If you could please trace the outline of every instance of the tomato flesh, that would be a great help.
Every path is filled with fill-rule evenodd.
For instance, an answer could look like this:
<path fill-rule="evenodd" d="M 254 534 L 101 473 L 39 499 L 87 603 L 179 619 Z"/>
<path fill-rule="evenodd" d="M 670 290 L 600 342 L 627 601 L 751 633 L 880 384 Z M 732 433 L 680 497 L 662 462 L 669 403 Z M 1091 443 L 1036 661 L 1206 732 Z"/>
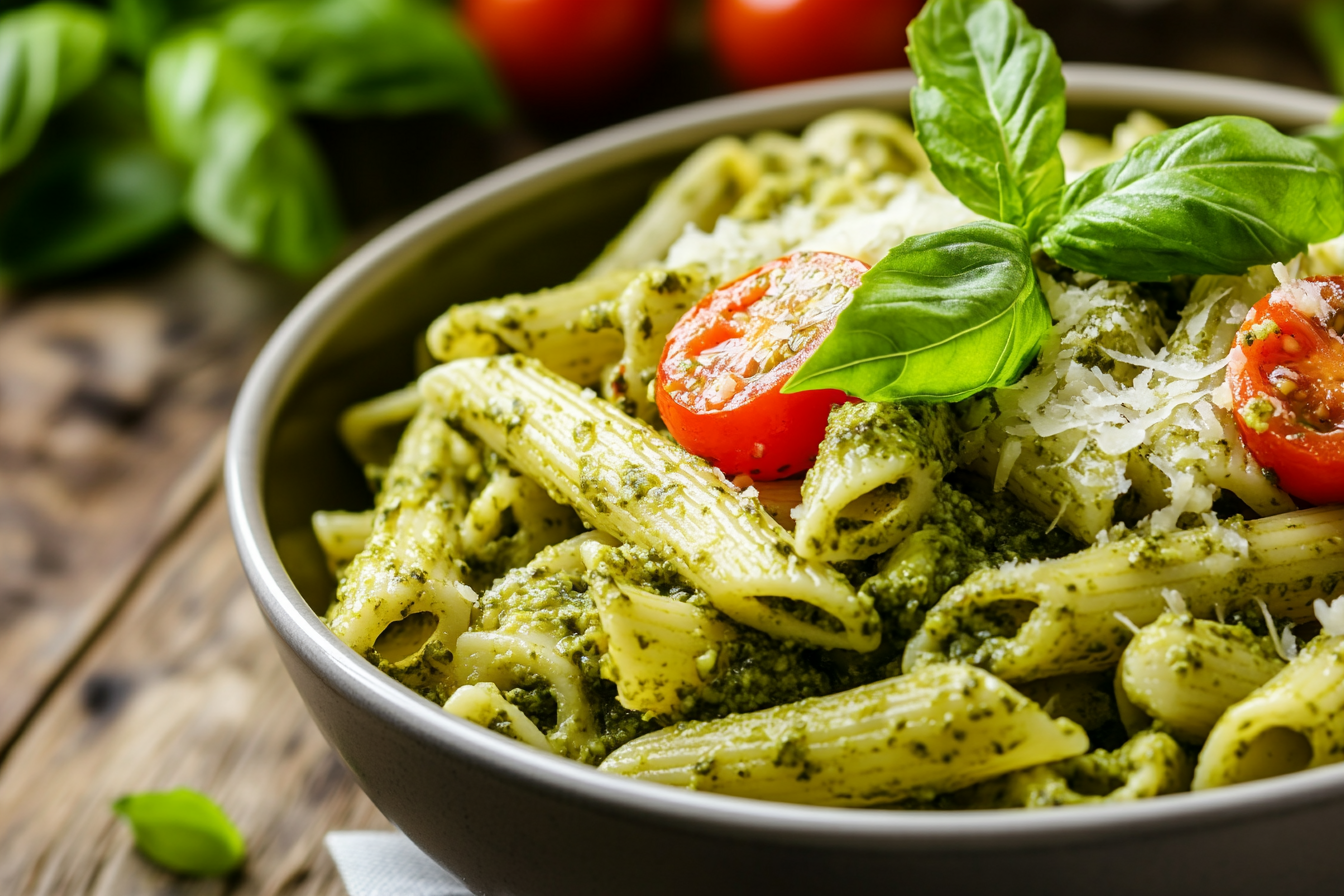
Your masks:
<path fill-rule="evenodd" d="M 1229 357 L 1227 381 L 1233 397 L 1234 415 L 1244 443 L 1256 460 L 1289 494 L 1314 504 L 1344 502 L 1344 337 L 1344 277 L 1317 277 L 1280 287 L 1260 301 L 1248 314 Z"/>
<path fill-rule="evenodd" d="M 921 0 L 709 0 L 706 11 L 711 39 L 719 64 L 738 87 L 758 87 L 807 79 L 905 65 L 906 27 L 922 6 Z"/>
<path fill-rule="evenodd" d="M 780 389 L 826 337 L 868 268 L 862 261 L 833 253 L 801 252 L 778 259 L 708 294 L 683 316 L 671 332 L 661 358 L 655 389 L 656 403 L 663 420 L 678 443 L 691 452 L 708 459 L 727 475 L 748 474 L 754 479 L 769 480 L 789 477 L 812 466 L 832 406 L 853 400 L 837 389 L 782 394 Z"/>

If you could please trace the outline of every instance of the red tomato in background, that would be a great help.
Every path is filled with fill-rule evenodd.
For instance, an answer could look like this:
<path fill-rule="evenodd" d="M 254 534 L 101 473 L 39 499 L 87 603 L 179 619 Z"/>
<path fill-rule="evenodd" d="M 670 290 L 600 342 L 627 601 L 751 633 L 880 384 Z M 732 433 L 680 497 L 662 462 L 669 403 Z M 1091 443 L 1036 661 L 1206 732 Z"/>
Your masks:
<path fill-rule="evenodd" d="M 593 106 L 628 90 L 633 82 L 657 60 L 666 36 L 670 7 L 670 0 L 463 0 L 461 9 L 466 24 L 515 98 L 529 105 L 558 105 L 569 109 Z"/>
<path fill-rule="evenodd" d="M 828 252 L 798 252 L 769 263 L 708 294 L 681 318 L 669 335 L 658 369 L 654 398 L 663 421 L 680 446 L 708 460 L 729 476 L 745 473 L 760 481 L 784 478 L 806 470 L 815 459 L 832 406 L 853 400 L 839 390 L 815 390 L 783 395 L 781 388 L 833 329 L 836 316 L 847 306 L 868 267 L 863 261 Z"/>
<path fill-rule="evenodd" d="M 753 88 L 819 77 L 905 66 L 906 27 L 922 7 L 922 0 L 708 0 L 707 12 L 710 37 L 719 64 L 738 87 Z"/>
<path fill-rule="evenodd" d="M 1344 277 L 1314 277 L 1277 290 L 1260 301 L 1247 316 L 1228 359 L 1227 380 L 1234 401 L 1234 414 L 1243 442 L 1259 464 L 1271 471 L 1285 491 L 1314 504 L 1344 502 L 1344 337 Z M 1290 298 L 1288 289 L 1307 289 L 1322 311 L 1308 316 Z"/>

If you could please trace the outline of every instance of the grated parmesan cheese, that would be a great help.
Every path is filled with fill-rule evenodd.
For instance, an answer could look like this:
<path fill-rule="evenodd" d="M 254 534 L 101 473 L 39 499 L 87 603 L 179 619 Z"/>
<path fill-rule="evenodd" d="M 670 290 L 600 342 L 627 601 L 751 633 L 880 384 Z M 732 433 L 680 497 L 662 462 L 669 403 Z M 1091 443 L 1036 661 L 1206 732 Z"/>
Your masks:
<path fill-rule="evenodd" d="M 1326 634 L 1333 637 L 1344 635 L 1344 596 L 1337 597 L 1328 604 L 1324 599 L 1316 599 L 1313 605 L 1314 614 Z"/>

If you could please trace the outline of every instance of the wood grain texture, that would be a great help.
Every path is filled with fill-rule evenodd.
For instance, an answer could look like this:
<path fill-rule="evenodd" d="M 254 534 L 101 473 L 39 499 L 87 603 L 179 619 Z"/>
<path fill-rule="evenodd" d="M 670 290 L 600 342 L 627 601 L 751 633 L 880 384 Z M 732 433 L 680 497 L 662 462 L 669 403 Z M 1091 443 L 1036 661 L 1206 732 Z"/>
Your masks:
<path fill-rule="evenodd" d="M 321 843 L 327 830 L 389 827 L 315 728 L 282 667 L 236 558 L 221 495 L 217 489 L 185 531 L 158 557 L 117 616 L 43 706 L 0 768 L 0 892 L 10 896 L 121 896 L 125 894 L 243 894 L 261 896 L 339 896 L 345 892 Z M 129 833 L 108 807 L 122 793 L 189 786 L 211 795 L 225 808 L 247 838 L 251 854 L 243 871 L 229 880 L 204 881 L 178 878 L 152 867 L 135 852 Z"/>
<path fill-rule="evenodd" d="M 0 755 L 55 681 L 114 609 L 153 552 L 199 501 L 218 472 L 228 412 L 251 360 L 299 289 L 232 260 L 215 250 L 200 246 L 151 279 L 15 303 L 0 319 L 0 683 Z"/>

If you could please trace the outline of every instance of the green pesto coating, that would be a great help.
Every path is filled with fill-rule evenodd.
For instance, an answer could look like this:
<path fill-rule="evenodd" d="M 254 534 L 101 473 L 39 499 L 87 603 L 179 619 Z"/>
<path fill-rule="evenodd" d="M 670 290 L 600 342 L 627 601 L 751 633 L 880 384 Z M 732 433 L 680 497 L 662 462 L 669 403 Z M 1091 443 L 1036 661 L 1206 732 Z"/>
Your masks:
<path fill-rule="evenodd" d="M 901 673 L 901 655 L 907 641 L 919 630 L 929 609 L 948 591 L 979 569 L 996 567 L 1007 561 L 1059 557 L 1077 550 L 1083 546 L 1061 528 L 1049 532 L 1049 523 L 1005 492 L 992 493 L 977 479 L 969 475 L 939 484 L 935 503 L 922 519 L 920 527 L 888 556 L 880 570 L 864 582 L 859 592 L 871 598 L 883 624 L 882 646 L 872 654 L 836 659 L 842 670 L 841 683 L 844 688 Z"/>
<path fill-rule="evenodd" d="M 480 596 L 470 631 L 513 633 L 536 630 L 557 639 L 556 650 L 579 669 L 586 697 L 598 727 L 598 750 L 584 750 L 578 757 L 595 764 L 612 750 L 636 736 L 655 729 L 660 725 L 620 706 L 615 685 L 602 677 L 600 666 L 603 638 L 599 615 L 581 575 L 564 571 L 548 573 L 525 566 L 509 573 L 493 588 Z M 533 681 L 504 693 L 507 699 L 525 713 L 545 734 L 556 729 L 556 700 L 545 681 Z"/>
<path fill-rule="evenodd" d="M 733 634 L 719 649 L 714 675 L 701 689 L 684 697 L 680 719 L 709 720 L 735 713 L 743 713 L 832 693 L 840 689 L 830 654 L 837 653 L 783 640 L 735 623 L 715 611 L 704 595 L 696 591 L 666 562 L 649 550 L 626 545 L 619 553 L 608 555 L 608 564 L 622 564 L 614 572 L 657 593 L 685 601 L 714 614 Z M 790 602 L 805 610 L 814 609 L 807 605 Z"/>
<path fill-rule="evenodd" d="M 1008 774 L 939 799 L 929 808 L 970 809 L 1033 808 L 1126 801 L 1188 791 L 1193 771 L 1192 758 L 1176 740 L 1163 732 L 1147 731 L 1139 734 L 1115 750 L 1094 750 L 1083 755 Z"/>

